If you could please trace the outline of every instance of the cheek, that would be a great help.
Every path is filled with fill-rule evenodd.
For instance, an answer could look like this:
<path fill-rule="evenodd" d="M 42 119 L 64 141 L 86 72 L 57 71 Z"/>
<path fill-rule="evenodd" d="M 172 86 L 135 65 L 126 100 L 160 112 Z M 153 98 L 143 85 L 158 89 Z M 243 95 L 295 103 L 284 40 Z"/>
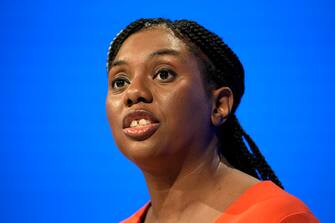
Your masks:
<path fill-rule="evenodd" d="M 114 113 L 112 104 L 110 99 L 107 97 L 106 100 L 106 112 L 109 123 L 111 124 L 112 118 L 113 117 L 112 114 Z"/>
<path fill-rule="evenodd" d="M 188 83 L 182 83 L 173 93 L 168 95 L 161 104 L 163 111 L 169 111 L 167 114 L 174 124 L 175 125 L 180 127 L 182 123 L 184 127 L 189 126 L 187 127 L 197 126 L 203 123 L 207 123 L 210 118 L 210 113 L 209 100 L 205 93 L 202 85 L 186 82 Z"/>
<path fill-rule="evenodd" d="M 120 125 L 119 122 L 118 118 L 121 113 L 121 101 L 122 103 L 121 97 L 116 98 L 109 96 L 107 96 L 106 101 L 106 112 L 109 123 L 112 131 L 118 126 L 116 125 Z"/>
<path fill-rule="evenodd" d="M 123 148 L 122 142 L 124 141 L 123 138 L 121 129 L 122 127 L 122 120 L 120 116 L 121 114 L 120 100 L 108 97 L 106 99 L 106 112 L 111 131 L 114 141 L 119 149 L 123 152 L 123 150 L 119 148 Z"/>

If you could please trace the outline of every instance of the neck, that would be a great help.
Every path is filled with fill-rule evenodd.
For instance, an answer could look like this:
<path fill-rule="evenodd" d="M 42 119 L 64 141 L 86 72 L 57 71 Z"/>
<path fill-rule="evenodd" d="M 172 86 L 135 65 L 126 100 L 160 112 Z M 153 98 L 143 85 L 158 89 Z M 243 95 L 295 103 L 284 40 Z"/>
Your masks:
<path fill-rule="evenodd" d="M 151 217 L 159 222 L 159 219 L 171 219 L 171 216 L 176 219 L 183 215 L 189 209 L 195 209 L 203 205 L 210 206 L 211 201 L 207 198 L 214 197 L 209 194 L 215 194 L 214 191 L 217 190 L 219 184 L 225 177 L 228 173 L 229 169 L 224 163 L 220 162 L 220 160 L 216 150 L 216 141 L 212 141 L 203 153 L 192 157 L 187 157 L 183 163 L 178 165 L 174 168 L 169 167 L 169 171 L 165 171 L 160 174 L 156 172 L 150 172 L 142 170 L 147 183 L 151 199 Z"/>

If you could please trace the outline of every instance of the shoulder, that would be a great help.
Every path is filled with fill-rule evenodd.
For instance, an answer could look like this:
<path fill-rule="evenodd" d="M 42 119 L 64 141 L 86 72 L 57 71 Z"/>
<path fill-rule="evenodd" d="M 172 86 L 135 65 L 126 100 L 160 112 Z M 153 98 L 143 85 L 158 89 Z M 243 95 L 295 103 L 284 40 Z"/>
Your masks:
<path fill-rule="evenodd" d="M 267 198 L 251 205 L 245 212 L 246 216 L 249 215 L 256 219 L 259 218 L 260 222 L 264 222 L 297 223 L 314 223 L 318 222 L 312 213 L 306 205 L 300 200 L 294 196 L 284 191 L 276 193 L 277 195 L 272 194 Z"/>
<path fill-rule="evenodd" d="M 224 219 L 240 219 L 235 222 L 248 222 L 271 223 L 269 222 L 278 223 L 297 223 L 301 222 L 308 223 L 315 223 L 319 222 L 313 215 L 307 206 L 299 199 L 283 190 L 270 181 L 265 181 L 256 184 L 250 188 L 228 207 L 217 222 L 228 222 Z"/>
<path fill-rule="evenodd" d="M 147 202 L 145 205 L 138 210 L 132 215 L 126 219 L 120 222 L 123 223 L 141 223 L 150 205 L 150 202 Z"/>
<path fill-rule="evenodd" d="M 296 213 L 291 214 L 287 216 L 286 216 L 279 221 L 281 223 L 319 223 L 318 219 L 310 212 L 298 212 Z"/>

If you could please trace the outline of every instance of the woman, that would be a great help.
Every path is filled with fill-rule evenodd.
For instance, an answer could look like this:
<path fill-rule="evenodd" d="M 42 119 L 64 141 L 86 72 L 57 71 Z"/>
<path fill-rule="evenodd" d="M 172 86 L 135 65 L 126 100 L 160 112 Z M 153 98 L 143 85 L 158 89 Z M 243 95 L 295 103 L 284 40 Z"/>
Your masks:
<path fill-rule="evenodd" d="M 194 22 L 186 20 L 172 21 L 164 19 L 141 19 L 132 23 L 119 33 L 110 45 L 107 63 L 109 86 L 106 102 L 106 109 L 113 136 L 121 152 L 142 170 L 152 200 L 123 223 L 180 222 L 214 222 L 218 223 L 233 222 L 319 222 L 301 201 L 284 191 L 279 180 L 260 152 L 256 145 L 240 126 L 235 113 L 244 91 L 244 70 L 238 58 L 220 37 Z"/>

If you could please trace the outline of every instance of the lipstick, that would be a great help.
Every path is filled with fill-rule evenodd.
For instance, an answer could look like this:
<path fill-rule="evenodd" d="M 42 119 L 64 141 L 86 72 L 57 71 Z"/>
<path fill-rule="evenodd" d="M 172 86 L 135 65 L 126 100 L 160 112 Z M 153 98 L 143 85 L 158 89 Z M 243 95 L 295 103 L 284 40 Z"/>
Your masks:
<path fill-rule="evenodd" d="M 132 139 L 139 141 L 142 141 L 152 136 L 156 131 L 159 127 L 160 124 L 158 120 L 151 112 L 144 110 L 135 110 L 128 113 L 123 120 L 123 130 L 124 134 Z"/>

